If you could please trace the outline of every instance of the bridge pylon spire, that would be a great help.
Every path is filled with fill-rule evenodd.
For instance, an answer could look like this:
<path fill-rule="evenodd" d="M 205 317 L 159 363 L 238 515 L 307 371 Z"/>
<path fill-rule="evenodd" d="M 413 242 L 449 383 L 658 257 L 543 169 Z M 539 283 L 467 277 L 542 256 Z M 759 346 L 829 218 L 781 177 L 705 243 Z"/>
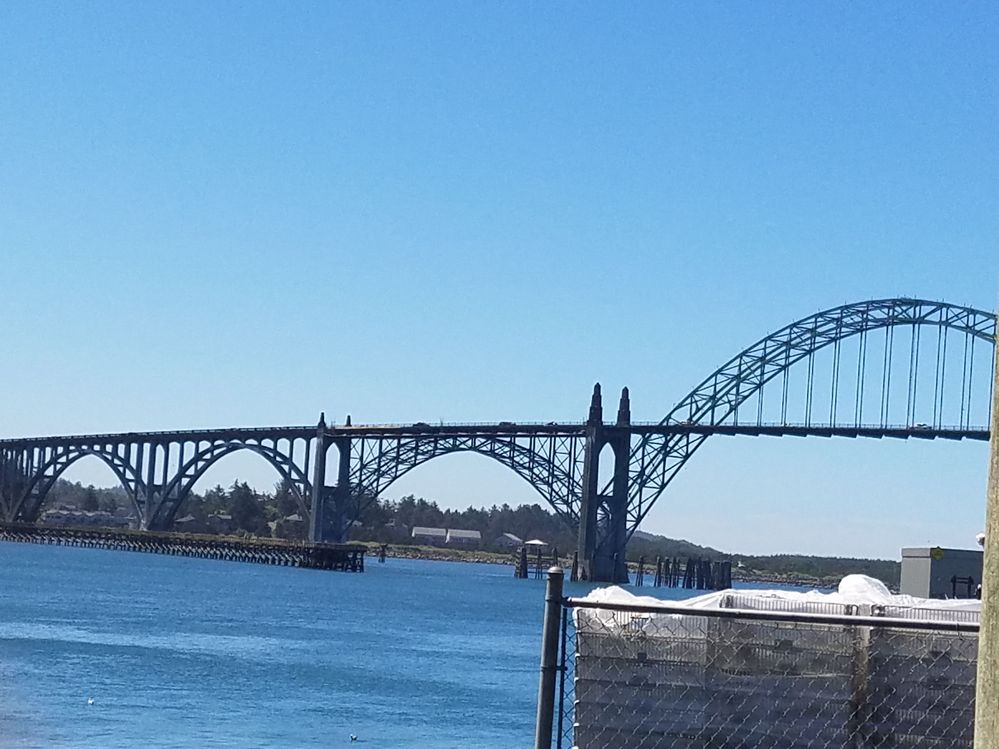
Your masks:
<path fill-rule="evenodd" d="M 601 388 L 598 382 L 594 387 L 587 421 L 585 425 L 583 471 L 582 475 L 577 546 L 581 578 L 590 581 L 621 583 L 628 580 L 625 553 L 627 523 L 629 451 L 630 447 L 630 402 L 628 388 L 622 390 L 616 424 L 606 426 L 603 422 Z M 610 446 L 614 455 L 613 474 L 611 478 L 611 494 L 601 494 L 600 455 L 605 446 Z"/>
<path fill-rule="evenodd" d="M 617 426 L 629 426 L 631 422 L 630 401 L 628 387 L 624 387 L 621 394 L 617 416 Z"/>
<path fill-rule="evenodd" d="M 589 411 L 587 423 L 589 425 L 602 424 L 603 420 L 601 386 L 598 382 L 594 384 Z"/>

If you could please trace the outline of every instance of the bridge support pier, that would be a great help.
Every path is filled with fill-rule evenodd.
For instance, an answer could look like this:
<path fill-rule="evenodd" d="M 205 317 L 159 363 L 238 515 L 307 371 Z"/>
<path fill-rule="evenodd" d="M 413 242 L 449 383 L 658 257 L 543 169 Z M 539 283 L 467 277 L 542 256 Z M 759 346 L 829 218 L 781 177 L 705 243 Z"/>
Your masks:
<path fill-rule="evenodd" d="M 12 522 L 16 511 L 24 494 L 24 491 L 27 481 L 14 461 L 9 459 L 5 456 L 0 456 L 0 514 L 6 522 Z"/>
<path fill-rule="evenodd" d="M 325 534 L 322 540 L 335 543 L 344 543 L 348 536 L 350 519 L 349 512 L 352 495 L 352 488 L 350 482 L 351 438 L 338 438 L 335 442 L 338 452 L 338 463 L 337 482 L 329 494 L 332 506 L 328 503 L 326 507 Z"/>
<path fill-rule="evenodd" d="M 309 541 L 315 543 L 323 540 L 324 518 L 328 487 L 325 486 L 326 480 L 326 466 L 327 454 L 331 443 L 327 437 L 325 419 L 325 415 L 321 414 L 317 429 L 312 479 L 309 536 Z"/>
<path fill-rule="evenodd" d="M 622 392 L 616 427 L 613 431 L 605 431 L 603 422 L 600 384 L 595 384 L 587 422 L 578 541 L 580 579 L 598 582 L 625 583 L 629 581 L 626 559 L 628 508 L 628 487 L 630 452 L 630 405 L 627 387 Z M 610 495 L 600 494 L 599 456 L 604 447 L 609 445 L 614 452 L 614 472 Z"/>
<path fill-rule="evenodd" d="M 351 495 L 350 475 L 351 441 L 349 437 L 338 438 L 331 440 L 327 437 L 324 419 L 321 419 L 317 433 L 317 450 L 313 473 L 312 492 L 312 503 L 309 534 L 309 540 L 313 542 L 342 543 L 347 538 Z M 336 445 L 338 453 L 338 464 L 336 484 L 332 486 L 326 485 L 326 475 L 327 453 L 331 445 Z"/>

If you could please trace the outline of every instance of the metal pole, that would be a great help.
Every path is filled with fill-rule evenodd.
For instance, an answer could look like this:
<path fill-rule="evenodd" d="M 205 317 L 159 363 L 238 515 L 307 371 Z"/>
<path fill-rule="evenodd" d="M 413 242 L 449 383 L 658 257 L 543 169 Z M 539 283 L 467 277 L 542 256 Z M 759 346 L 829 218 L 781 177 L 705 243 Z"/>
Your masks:
<path fill-rule="evenodd" d="M 999 749 L 999 351 L 997 351 L 993 385 L 989 473 L 987 495 L 981 618 L 978 654 L 974 742 L 974 749 Z"/>
<path fill-rule="evenodd" d="M 541 669 L 536 722 L 535 749 L 551 749 L 556 686 L 558 673 L 559 637 L 563 590 L 564 572 L 562 568 L 554 566 L 548 570 L 543 627 L 543 635 L 541 655 Z"/>

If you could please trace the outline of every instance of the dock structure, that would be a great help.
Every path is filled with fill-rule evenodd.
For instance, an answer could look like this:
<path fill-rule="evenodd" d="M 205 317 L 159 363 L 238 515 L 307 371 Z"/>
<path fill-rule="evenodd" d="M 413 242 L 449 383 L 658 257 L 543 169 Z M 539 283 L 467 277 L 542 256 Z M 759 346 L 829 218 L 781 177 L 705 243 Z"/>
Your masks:
<path fill-rule="evenodd" d="M 277 539 L 252 539 L 131 530 L 58 527 L 5 523 L 0 525 L 0 541 L 139 552 L 323 570 L 354 572 L 363 572 L 365 546 L 357 544 L 335 544 L 299 542 Z"/>
<path fill-rule="evenodd" d="M 646 559 L 643 555 L 634 566 L 634 575 L 630 582 L 636 587 L 651 585 L 657 588 L 662 587 L 695 590 L 725 590 L 732 587 L 732 565 L 730 560 L 710 560 L 699 558 L 682 558 L 657 557 L 654 566 L 646 563 Z M 553 548 L 550 556 L 538 548 L 531 552 L 523 545 L 514 556 L 514 576 L 519 579 L 542 578 L 547 566 L 560 566 L 564 563 L 559 557 L 557 549 Z M 567 560 L 570 582 L 580 582 L 579 551 L 573 553 L 571 561 Z"/>
<path fill-rule="evenodd" d="M 542 579 L 549 568 L 553 566 L 560 566 L 564 563 L 560 558 L 557 547 L 552 546 L 550 552 L 544 550 L 543 546 L 533 546 L 530 551 L 527 544 L 520 547 L 513 557 L 514 577 L 518 579 Z"/>
<path fill-rule="evenodd" d="M 731 587 L 731 561 L 714 561 L 697 558 L 688 558 L 684 565 L 679 558 L 665 558 L 659 557 L 656 561 L 652 586 L 698 590 L 723 590 Z M 643 556 L 639 561 L 635 585 L 640 586 L 644 584 L 645 560 Z"/>

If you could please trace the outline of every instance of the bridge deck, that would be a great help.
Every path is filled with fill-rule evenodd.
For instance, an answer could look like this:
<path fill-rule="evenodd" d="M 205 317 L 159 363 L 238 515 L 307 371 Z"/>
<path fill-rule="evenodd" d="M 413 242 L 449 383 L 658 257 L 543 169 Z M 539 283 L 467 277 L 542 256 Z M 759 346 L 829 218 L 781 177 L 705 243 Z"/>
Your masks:
<path fill-rule="evenodd" d="M 630 430 L 635 434 L 681 434 L 739 436 L 795 436 L 802 437 L 815 436 L 820 437 L 921 439 L 980 440 L 988 441 L 990 432 L 986 427 L 962 427 L 952 426 L 932 427 L 920 425 L 909 426 L 897 425 L 882 426 L 878 425 L 844 426 L 789 424 L 748 424 L 744 425 L 728 424 L 717 425 L 703 424 L 681 424 L 664 425 L 635 425 Z"/>
<path fill-rule="evenodd" d="M 636 422 L 624 427 L 636 435 L 684 434 L 742 436 L 796 436 L 943 439 L 989 440 L 989 429 L 984 426 L 873 425 L 733 424 Z M 195 442 L 219 440 L 251 440 L 308 439 L 316 436 L 317 428 L 313 426 L 279 426 L 193 430 L 132 432 L 0 439 L 0 448 L 16 448 L 37 445 L 99 445 L 140 443 Z M 515 437 L 542 436 L 580 437 L 585 435 L 586 423 L 523 423 L 501 422 L 496 423 L 440 424 L 434 425 L 425 423 L 330 426 L 325 430 L 328 437 L 395 438 L 407 436 L 508 436 Z M 604 429 L 610 432 L 621 428 L 614 424 L 605 424 Z"/>

